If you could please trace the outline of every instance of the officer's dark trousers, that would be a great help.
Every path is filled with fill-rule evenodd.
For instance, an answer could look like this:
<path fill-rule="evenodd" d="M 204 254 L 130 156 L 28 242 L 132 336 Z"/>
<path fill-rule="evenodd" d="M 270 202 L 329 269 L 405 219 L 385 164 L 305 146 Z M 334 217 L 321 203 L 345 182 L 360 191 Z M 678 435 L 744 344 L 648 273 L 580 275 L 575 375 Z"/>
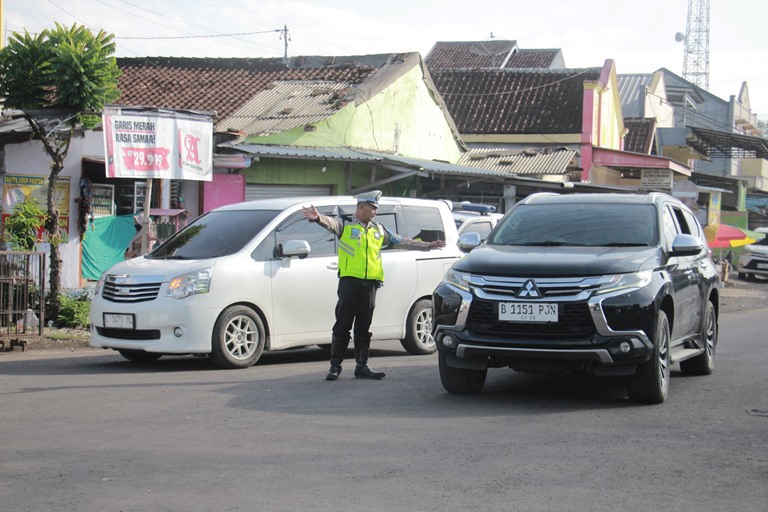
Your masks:
<path fill-rule="evenodd" d="M 354 342 L 356 365 L 361 366 L 367 365 L 371 335 L 369 331 L 375 306 L 375 299 L 378 286 L 376 280 L 366 280 L 350 277 L 340 277 L 337 294 L 338 300 L 335 311 L 336 320 L 332 331 L 331 366 L 341 366 L 342 362 L 350 341 L 350 331 L 354 324 Z"/>

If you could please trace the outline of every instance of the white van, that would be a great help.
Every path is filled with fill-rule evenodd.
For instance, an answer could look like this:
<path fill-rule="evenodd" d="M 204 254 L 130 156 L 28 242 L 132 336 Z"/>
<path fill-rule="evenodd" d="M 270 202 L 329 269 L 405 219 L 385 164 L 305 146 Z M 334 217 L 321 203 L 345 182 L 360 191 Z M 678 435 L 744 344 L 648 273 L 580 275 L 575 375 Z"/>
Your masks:
<path fill-rule="evenodd" d="M 116 264 L 102 275 L 91 303 L 91 346 L 115 349 L 131 361 L 153 361 L 165 354 L 207 354 L 215 365 L 222 368 L 243 368 L 253 365 L 263 352 L 330 343 L 337 289 L 337 240 L 334 234 L 302 217 L 301 207 L 313 205 L 324 215 L 350 217 L 355 213 L 356 201 L 353 197 L 307 197 L 257 200 L 225 206 L 204 214 L 148 254 Z M 462 255 L 457 247 L 457 231 L 450 211 L 444 202 L 406 198 L 382 198 L 375 219 L 393 232 L 411 238 L 427 241 L 442 239 L 448 243 L 444 249 L 428 251 L 385 249 L 382 253 L 385 275 L 384 287 L 379 290 L 372 325 L 373 340 L 398 339 L 410 354 L 427 354 L 436 351 L 431 334 L 431 294 L 449 267 Z"/>

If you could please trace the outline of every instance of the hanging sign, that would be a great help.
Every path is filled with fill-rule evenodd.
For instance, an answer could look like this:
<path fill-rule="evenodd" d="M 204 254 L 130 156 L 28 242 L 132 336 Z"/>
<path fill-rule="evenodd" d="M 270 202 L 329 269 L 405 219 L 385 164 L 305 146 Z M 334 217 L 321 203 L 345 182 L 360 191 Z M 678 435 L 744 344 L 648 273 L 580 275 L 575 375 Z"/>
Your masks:
<path fill-rule="evenodd" d="M 155 178 L 211 181 L 213 170 L 213 123 L 210 115 L 162 109 L 135 109 L 107 107 L 102 114 L 107 172 L 107 178 Z"/>
<path fill-rule="evenodd" d="M 652 190 L 656 190 L 671 191 L 673 186 L 673 174 L 671 170 L 665 169 L 641 169 L 641 188 Z"/>

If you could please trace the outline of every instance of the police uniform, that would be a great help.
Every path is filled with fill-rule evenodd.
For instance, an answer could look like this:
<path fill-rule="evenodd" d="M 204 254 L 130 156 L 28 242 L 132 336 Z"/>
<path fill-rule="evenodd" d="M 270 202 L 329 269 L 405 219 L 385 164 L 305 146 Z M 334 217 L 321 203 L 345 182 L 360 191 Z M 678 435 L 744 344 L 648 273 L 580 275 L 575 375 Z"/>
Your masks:
<path fill-rule="evenodd" d="M 319 215 L 317 223 L 336 234 L 339 240 L 338 258 L 339 280 L 337 295 L 338 299 L 335 311 L 335 321 L 332 331 L 330 367 L 326 380 L 336 380 L 341 372 L 341 365 L 350 341 L 350 332 L 354 325 L 355 373 L 356 378 L 380 379 L 385 377 L 385 373 L 373 371 L 368 365 L 368 358 L 371 336 L 370 327 L 375 307 L 376 291 L 383 285 L 384 274 L 380 251 L 389 246 L 421 250 L 430 250 L 430 242 L 421 242 L 405 238 L 389 231 L 381 224 L 371 221 L 366 224 L 354 217 L 350 221 Z M 358 203 L 365 202 L 377 207 L 381 195 L 381 191 L 374 191 L 356 196 Z"/>

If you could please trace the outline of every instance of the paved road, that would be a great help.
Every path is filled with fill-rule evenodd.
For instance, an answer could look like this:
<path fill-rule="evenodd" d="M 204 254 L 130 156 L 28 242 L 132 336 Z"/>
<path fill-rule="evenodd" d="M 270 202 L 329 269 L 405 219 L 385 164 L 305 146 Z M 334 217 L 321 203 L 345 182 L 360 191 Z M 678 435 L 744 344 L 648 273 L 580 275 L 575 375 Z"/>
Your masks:
<path fill-rule="evenodd" d="M 407 356 L 396 342 L 377 345 L 371 363 L 389 374 L 383 382 L 354 380 L 348 368 L 334 384 L 321 380 L 327 367 L 324 354 L 314 349 L 267 355 L 257 367 L 239 371 L 213 370 L 204 358 L 164 358 L 153 366 L 134 366 L 113 353 L 93 350 L 0 353 L 0 509 L 10 511 L 329 511 L 352 510 L 391 511 L 579 511 L 712 510 L 765 511 L 768 497 L 768 357 L 764 310 L 753 309 L 723 315 L 716 373 L 708 377 L 686 377 L 674 372 L 669 401 L 659 406 L 639 406 L 626 401 L 622 379 L 578 376 L 544 377 L 492 370 L 484 393 L 477 396 L 448 396 L 440 385 L 435 356 Z"/>

